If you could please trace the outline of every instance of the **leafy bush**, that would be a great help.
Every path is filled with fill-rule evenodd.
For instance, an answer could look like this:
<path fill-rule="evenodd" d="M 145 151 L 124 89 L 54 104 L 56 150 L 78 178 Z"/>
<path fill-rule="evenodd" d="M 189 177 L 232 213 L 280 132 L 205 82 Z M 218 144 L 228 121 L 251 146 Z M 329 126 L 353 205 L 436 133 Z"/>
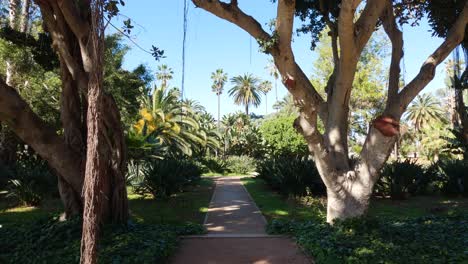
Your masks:
<path fill-rule="evenodd" d="M 10 178 L 12 178 L 13 173 L 12 173 L 11 169 L 4 165 L 0 163 L 0 190 L 4 190 L 6 187 L 8 183 Z"/>
<path fill-rule="evenodd" d="M 402 162 L 396 161 L 384 166 L 381 172 L 381 176 L 374 189 L 375 193 L 380 195 L 389 196 L 393 199 L 404 199 L 410 194 L 414 194 L 423 193 L 427 188 L 431 181 L 431 177 L 427 174 L 426 174 L 424 169 L 413 161 L 406 160 Z"/>
<path fill-rule="evenodd" d="M 301 158 L 297 157 L 293 158 L 280 157 L 282 158 L 271 159 L 262 161 L 259 165 L 258 168 L 259 177 L 264 179 L 272 188 L 280 193 L 280 194 L 288 196 L 305 196 L 311 193 L 314 195 L 323 195 L 326 193 L 326 189 L 315 166 L 314 162 L 306 158 Z"/>
<path fill-rule="evenodd" d="M 143 180 L 137 188 L 138 192 L 149 192 L 155 197 L 167 197 L 175 193 L 182 191 L 183 187 L 198 179 L 201 175 L 201 170 L 193 162 L 186 160 L 166 159 L 164 160 L 155 160 L 148 164 L 142 169 L 144 175 Z"/>
<path fill-rule="evenodd" d="M 16 199 L 24 205 L 30 205 L 35 206 L 39 205 L 44 195 L 45 196 L 58 196 L 56 177 L 50 172 L 46 162 L 33 155 L 34 156 L 23 157 L 16 162 L 15 167 L 10 170 L 9 178 L 7 186 L 8 196 Z"/>
<path fill-rule="evenodd" d="M 42 200 L 42 196 L 34 190 L 34 181 L 30 181 L 28 182 L 15 179 L 14 180 L 10 180 L 8 188 L 8 192 L 7 197 L 15 198 L 23 205 L 36 206 L 40 204 Z"/>
<path fill-rule="evenodd" d="M 61 222 L 56 219 L 44 219 L 32 225 L 10 228 L 0 228 L 0 237 L 10 239 L 0 239 L 0 263 L 79 263 L 80 255 L 81 223 L 80 219 L 73 219 L 65 222 Z M 204 231 L 202 225 L 188 224 L 181 226 L 132 224 L 127 227 L 117 226 L 107 226 L 103 233 L 98 253 L 99 263 L 165 263 L 167 259 L 174 251 L 178 244 L 178 236 L 200 234 Z"/>
<path fill-rule="evenodd" d="M 288 116 L 278 116 L 264 121 L 260 127 L 261 134 L 266 142 L 268 151 L 271 156 L 293 156 L 297 155 L 304 156 L 308 154 L 307 145 L 302 135 L 301 135 L 294 129 L 293 125 L 294 121 L 297 117 L 296 115 L 292 115 Z"/>
<path fill-rule="evenodd" d="M 228 171 L 228 167 L 226 161 L 216 158 L 204 157 L 206 158 L 201 159 L 200 162 L 200 167 L 203 173 L 216 173 L 223 174 L 227 172 Z"/>
<path fill-rule="evenodd" d="M 254 159 L 250 157 L 246 156 L 231 156 L 227 158 L 226 163 L 227 170 L 232 173 L 243 174 L 247 174 L 251 172 L 254 172 L 256 168 L 256 163 Z"/>
<path fill-rule="evenodd" d="M 468 162 L 460 160 L 450 160 L 446 161 L 441 161 L 438 165 L 440 169 L 439 171 L 441 178 L 442 182 L 442 192 L 446 195 L 463 195 L 468 196 Z"/>
<path fill-rule="evenodd" d="M 332 226 L 324 222 L 311 221 L 301 222 L 273 220 L 269 227 L 269 232 L 276 234 L 292 234 L 304 250 L 313 257 L 316 263 L 456 263 L 465 263 L 468 258 L 468 224 L 468 215 L 463 215 L 439 217 L 431 216 L 408 220 L 401 220 L 397 221 L 371 218 L 355 219 L 337 222 Z"/>

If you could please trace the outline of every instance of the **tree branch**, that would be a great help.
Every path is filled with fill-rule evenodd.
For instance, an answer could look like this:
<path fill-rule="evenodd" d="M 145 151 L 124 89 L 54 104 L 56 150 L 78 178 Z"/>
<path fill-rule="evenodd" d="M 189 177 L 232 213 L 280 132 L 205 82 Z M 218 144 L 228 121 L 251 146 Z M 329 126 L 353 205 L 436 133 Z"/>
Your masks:
<path fill-rule="evenodd" d="M 77 9 L 74 5 L 74 1 L 64 0 L 57 0 L 58 7 L 59 7 L 68 25 L 72 31 L 78 39 L 87 38 L 89 33 L 89 24 L 84 22 L 79 13 Z"/>
<path fill-rule="evenodd" d="M 355 10 L 354 5 L 354 1 L 348 0 L 343 0 L 341 4 L 340 14 L 338 20 L 338 31 L 340 50 L 340 58 L 343 60 L 350 61 L 356 57 L 356 46 L 354 32 L 354 22 L 353 22 Z"/>
<path fill-rule="evenodd" d="M 232 2 L 229 4 L 221 2 L 217 0 L 192 0 L 195 6 L 203 9 L 213 14 L 238 26 L 243 29 L 256 39 L 267 41 L 271 39 L 271 37 L 254 18 L 244 13 L 237 5 L 237 1 Z"/>
<path fill-rule="evenodd" d="M 79 156 L 68 148 L 63 139 L 57 135 L 53 128 L 50 127 L 34 113 L 27 103 L 21 98 L 16 90 L 5 83 L 3 79 L 0 79 L 0 121 L 6 123 L 14 132 L 18 137 L 29 145 L 58 172 L 77 194 L 81 193 L 83 181 L 81 173 L 81 161 Z"/>
<path fill-rule="evenodd" d="M 425 61 L 418 74 L 399 94 L 399 109 L 401 114 L 405 111 L 411 101 L 416 97 L 419 92 L 423 90 L 426 86 L 434 77 L 436 68 L 461 42 L 464 38 L 466 26 L 468 22 L 468 1 L 463 10 L 450 30 L 445 40 L 426 61 Z"/>
<path fill-rule="evenodd" d="M 368 41 L 375 29 L 377 22 L 383 11 L 386 5 L 385 1 L 381 0 L 368 0 L 366 5 L 355 25 L 356 45 L 359 54 L 368 42 Z"/>
<path fill-rule="evenodd" d="M 392 111 L 389 106 L 393 105 L 395 100 L 398 100 L 398 95 L 401 69 L 400 68 L 400 62 L 403 55 L 403 39 L 402 32 L 398 28 L 395 17 L 393 11 L 392 2 L 388 1 L 387 5 L 383 13 L 382 18 L 383 26 L 386 33 L 391 41 L 392 45 L 392 51 L 390 68 L 389 73 L 389 80 L 387 104 L 387 111 L 393 112 Z M 397 117 L 398 115 L 394 113 L 389 113 L 393 116 Z"/>

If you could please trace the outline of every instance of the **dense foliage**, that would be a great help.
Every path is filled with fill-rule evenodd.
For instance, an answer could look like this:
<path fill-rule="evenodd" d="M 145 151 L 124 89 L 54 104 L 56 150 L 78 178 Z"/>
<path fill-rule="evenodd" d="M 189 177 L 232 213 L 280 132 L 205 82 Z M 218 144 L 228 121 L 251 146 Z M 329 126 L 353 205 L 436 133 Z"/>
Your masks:
<path fill-rule="evenodd" d="M 294 121 L 297 117 L 296 115 L 280 115 L 280 116 L 264 120 L 259 129 L 263 138 L 267 146 L 267 152 L 273 156 L 291 156 L 298 155 L 303 156 L 307 155 L 308 151 L 306 143 L 302 135 L 301 135 L 294 129 L 293 125 Z"/>
<path fill-rule="evenodd" d="M 0 228 L 0 237 L 10 239 L 0 239 L 0 263 L 79 263 L 80 257 L 81 219 L 75 219 L 63 223 L 56 218 L 51 220 L 47 218 L 30 225 L 12 228 Z M 164 263 L 177 246 L 178 242 L 178 236 L 204 233 L 200 225 L 188 224 L 182 226 L 131 224 L 126 228 L 119 226 L 109 226 L 105 228 L 100 246 L 99 257 L 99 263 Z"/>
<path fill-rule="evenodd" d="M 414 161 L 408 160 L 403 161 L 396 161 L 385 165 L 381 172 L 381 176 L 374 189 L 375 194 L 383 196 L 389 196 L 394 199 L 404 199 L 411 195 L 432 194 L 443 194 L 447 196 L 459 196 L 461 195 L 468 196 L 467 190 L 468 182 L 468 165 L 466 161 L 460 160 L 441 160 L 426 167 L 419 165 Z"/>
<path fill-rule="evenodd" d="M 265 180 L 267 184 L 271 186 L 273 190 L 277 191 L 281 194 L 287 196 L 302 197 L 310 194 L 313 195 L 324 195 L 326 192 L 325 186 L 322 181 L 313 161 L 312 161 L 307 158 L 293 157 L 281 157 L 279 158 L 265 160 L 259 163 L 258 169 L 259 177 Z"/>
<path fill-rule="evenodd" d="M 163 160 L 154 160 L 143 164 L 142 167 L 137 169 L 139 171 L 131 171 L 132 175 L 130 182 L 134 187 L 136 192 L 142 194 L 148 193 L 153 195 L 155 198 L 168 197 L 178 192 L 182 191 L 184 187 L 196 181 L 201 175 L 201 171 L 199 167 L 189 160 L 177 159 L 165 159 Z"/>
<path fill-rule="evenodd" d="M 428 216 L 415 219 L 399 220 L 388 220 L 372 218 L 354 219 L 335 223 L 333 227 L 323 221 L 311 221 L 301 222 L 274 220 L 269 227 L 269 232 L 275 234 L 290 234 L 296 237 L 297 242 L 309 255 L 313 256 L 315 263 L 464 263 L 468 258 L 467 252 L 468 244 L 468 215 L 454 215 L 452 216 Z"/>

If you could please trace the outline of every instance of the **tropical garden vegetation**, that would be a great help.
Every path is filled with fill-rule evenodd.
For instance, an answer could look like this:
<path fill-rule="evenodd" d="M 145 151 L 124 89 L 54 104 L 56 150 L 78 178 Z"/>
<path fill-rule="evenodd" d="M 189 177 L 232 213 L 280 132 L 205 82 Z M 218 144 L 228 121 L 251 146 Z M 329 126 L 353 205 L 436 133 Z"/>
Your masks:
<path fill-rule="evenodd" d="M 212 85 L 203 89 L 218 96 L 216 117 L 198 102 L 184 97 L 183 91 L 173 85 L 174 72 L 169 65 L 158 62 L 165 54 L 154 46 L 151 52 L 157 65 L 155 74 L 144 64 L 129 70 L 122 65 L 130 48 L 125 41 L 133 27 L 131 18 L 115 34 L 103 34 L 124 1 L 95 0 L 86 2 L 42 0 L 5 0 L 1 2 L 0 21 L 0 239 L 0 255 L 0 263 L 97 263 L 165 262 L 176 248 L 179 236 L 204 233 L 202 224 L 213 189 L 213 176 L 247 175 L 243 182 L 269 222 L 269 233 L 294 235 L 301 247 L 319 263 L 462 263 L 467 260 L 468 183 L 467 40 L 468 4 L 464 0 L 396 1 L 273 1 L 279 10 L 270 33 L 251 16 L 243 12 L 238 2 L 192 0 L 193 4 L 240 27 L 258 41 L 261 50 L 273 58 L 265 68 L 264 76 L 215 68 L 208 77 Z M 417 25 L 425 16 L 434 33 L 445 40 L 425 62 L 419 74 L 407 81 L 399 66 L 403 55 L 401 24 Z M 297 29 L 298 34 L 310 34 L 316 55 L 311 76 L 306 76 L 295 61 L 291 45 L 295 16 L 304 24 Z M 423 90 L 441 64 L 452 53 L 452 58 L 445 62 L 446 86 L 431 92 Z M 226 102 L 244 107 L 242 111 L 220 115 Z M 290 93 L 282 99 L 278 99 L 279 79 Z M 268 102 L 274 89 L 274 112 L 269 113 Z M 233 102 L 221 101 L 226 92 Z M 267 109 L 257 109 L 263 100 Z"/>

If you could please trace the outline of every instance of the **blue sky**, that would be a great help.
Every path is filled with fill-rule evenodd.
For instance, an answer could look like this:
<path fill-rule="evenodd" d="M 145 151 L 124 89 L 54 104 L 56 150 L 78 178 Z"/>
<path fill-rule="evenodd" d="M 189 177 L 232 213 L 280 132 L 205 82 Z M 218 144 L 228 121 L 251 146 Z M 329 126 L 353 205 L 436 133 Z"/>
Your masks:
<path fill-rule="evenodd" d="M 186 98 L 194 99 L 200 102 L 210 112 L 215 116 L 217 115 L 217 104 L 216 95 L 211 92 L 211 73 L 218 68 L 223 68 L 231 77 L 245 73 L 252 73 L 260 78 L 273 81 L 265 69 L 268 62 L 268 56 L 258 51 L 258 45 L 250 36 L 236 26 L 198 8 L 189 1 L 189 7 L 186 53 L 185 94 Z M 131 69 L 142 63 L 148 66 L 154 72 L 159 64 L 166 64 L 174 70 L 174 78 L 170 84 L 177 87 L 181 87 L 182 57 L 183 11 L 183 0 L 140 0 L 136 1 L 126 1 L 126 6 L 121 9 L 122 14 L 131 18 L 134 22 L 135 28 L 132 33 L 133 40 L 143 47 L 148 49 L 154 45 L 164 50 L 167 57 L 157 62 L 148 54 L 134 46 L 125 59 L 124 68 Z M 424 20 L 419 27 L 411 27 L 407 26 L 403 27 L 406 74 L 406 81 L 411 80 L 419 71 L 420 67 L 426 58 L 442 43 L 442 39 L 432 37 L 427 24 Z M 253 15 L 263 26 L 275 17 L 276 5 L 267 0 L 245 1 L 239 1 L 239 6 L 248 14 Z M 310 36 L 303 35 L 294 37 L 293 47 L 296 59 L 307 75 L 311 76 L 313 69 L 312 65 L 316 55 L 310 48 Z M 243 109 L 241 106 L 234 105 L 233 100 L 227 96 L 227 90 L 232 86 L 227 82 L 222 98 L 221 115 Z M 437 71 L 436 77 L 428 86 L 425 91 L 430 91 L 443 87 L 444 72 L 442 64 Z M 268 111 L 273 112 L 271 107 L 275 100 L 274 90 L 268 94 Z M 278 96 L 280 100 L 287 92 L 279 81 L 278 86 Z M 261 107 L 252 110 L 255 114 L 265 114 L 265 103 L 263 99 Z M 114 24 L 119 25 L 118 19 Z M 297 20 L 296 27 L 300 25 Z"/>

